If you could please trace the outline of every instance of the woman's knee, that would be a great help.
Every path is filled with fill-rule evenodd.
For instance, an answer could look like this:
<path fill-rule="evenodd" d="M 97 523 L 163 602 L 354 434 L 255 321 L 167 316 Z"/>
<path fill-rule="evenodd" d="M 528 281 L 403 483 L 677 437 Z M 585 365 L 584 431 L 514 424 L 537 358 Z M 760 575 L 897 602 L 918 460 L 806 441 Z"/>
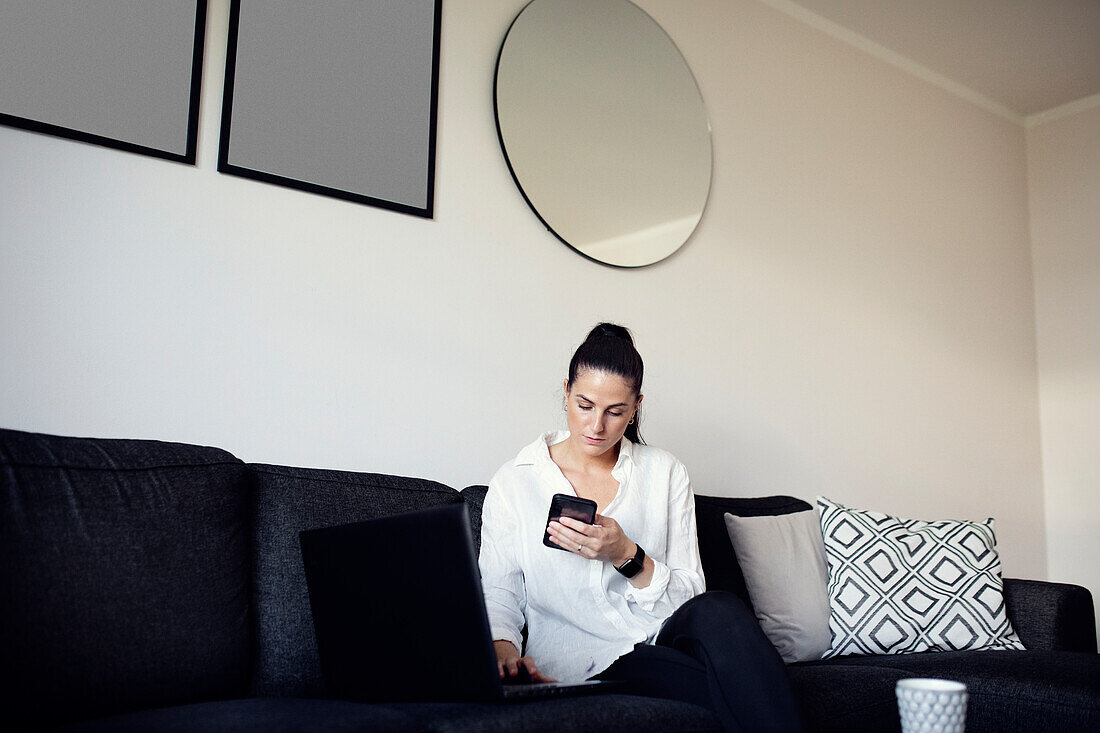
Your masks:
<path fill-rule="evenodd" d="M 745 602 L 738 596 L 732 592 L 715 590 L 706 592 L 692 598 L 681 607 L 708 614 L 720 614 L 751 615 L 751 611 Z"/>
<path fill-rule="evenodd" d="M 658 637 L 658 643 L 662 643 L 662 637 L 670 639 L 676 636 L 708 636 L 714 634 L 740 636 L 744 634 L 755 636 L 762 633 L 753 613 L 738 595 L 725 591 L 710 591 L 694 597 L 681 606 L 666 622 Z"/>

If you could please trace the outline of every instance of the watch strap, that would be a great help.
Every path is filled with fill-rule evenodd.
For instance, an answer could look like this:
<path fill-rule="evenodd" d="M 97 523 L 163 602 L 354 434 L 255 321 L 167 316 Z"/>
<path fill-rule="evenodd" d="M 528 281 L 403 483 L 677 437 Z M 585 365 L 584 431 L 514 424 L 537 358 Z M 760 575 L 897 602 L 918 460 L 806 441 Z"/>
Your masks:
<path fill-rule="evenodd" d="M 636 543 L 636 552 L 633 557 L 625 561 L 621 565 L 616 566 L 616 570 L 627 578 L 632 578 L 638 574 L 644 567 L 645 552 L 641 546 Z"/>

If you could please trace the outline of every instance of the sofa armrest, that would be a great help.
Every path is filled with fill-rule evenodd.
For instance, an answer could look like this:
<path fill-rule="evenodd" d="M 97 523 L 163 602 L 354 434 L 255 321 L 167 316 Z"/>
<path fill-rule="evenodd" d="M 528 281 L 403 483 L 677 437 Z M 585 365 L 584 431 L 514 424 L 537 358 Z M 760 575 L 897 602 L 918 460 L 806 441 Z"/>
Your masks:
<path fill-rule="evenodd" d="M 1008 618 L 1026 648 L 1097 653 L 1095 614 L 1091 592 L 1082 586 L 1042 581 L 1004 578 L 1004 596 Z"/>

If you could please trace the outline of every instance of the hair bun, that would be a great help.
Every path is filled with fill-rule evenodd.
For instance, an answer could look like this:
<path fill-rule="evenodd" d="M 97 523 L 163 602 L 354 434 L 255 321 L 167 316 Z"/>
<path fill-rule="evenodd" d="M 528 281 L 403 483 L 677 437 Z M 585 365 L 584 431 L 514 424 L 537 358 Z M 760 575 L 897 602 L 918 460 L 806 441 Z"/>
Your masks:
<path fill-rule="evenodd" d="M 630 343 L 634 343 L 632 337 L 628 329 L 620 325 L 607 322 L 603 322 L 594 327 L 586 340 L 596 337 L 609 337 L 622 339 Z"/>

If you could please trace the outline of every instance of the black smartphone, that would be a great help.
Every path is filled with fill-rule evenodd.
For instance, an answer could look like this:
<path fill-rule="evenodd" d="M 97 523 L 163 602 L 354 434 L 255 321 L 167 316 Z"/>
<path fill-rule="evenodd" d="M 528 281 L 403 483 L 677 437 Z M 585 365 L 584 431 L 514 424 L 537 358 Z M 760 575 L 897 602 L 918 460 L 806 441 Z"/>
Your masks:
<path fill-rule="evenodd" d="M 588 524 L 594 523 L 597 506 L 594 501 L 567 494 L 555 494 L 552 498 L 547 520 L 547 529 L 544 533 L 543 544 L 554 549 L 566 550 L 556 544 L 550 539 L 548 528 L 550 522 L 564 516 L 569 517 Z"/>

